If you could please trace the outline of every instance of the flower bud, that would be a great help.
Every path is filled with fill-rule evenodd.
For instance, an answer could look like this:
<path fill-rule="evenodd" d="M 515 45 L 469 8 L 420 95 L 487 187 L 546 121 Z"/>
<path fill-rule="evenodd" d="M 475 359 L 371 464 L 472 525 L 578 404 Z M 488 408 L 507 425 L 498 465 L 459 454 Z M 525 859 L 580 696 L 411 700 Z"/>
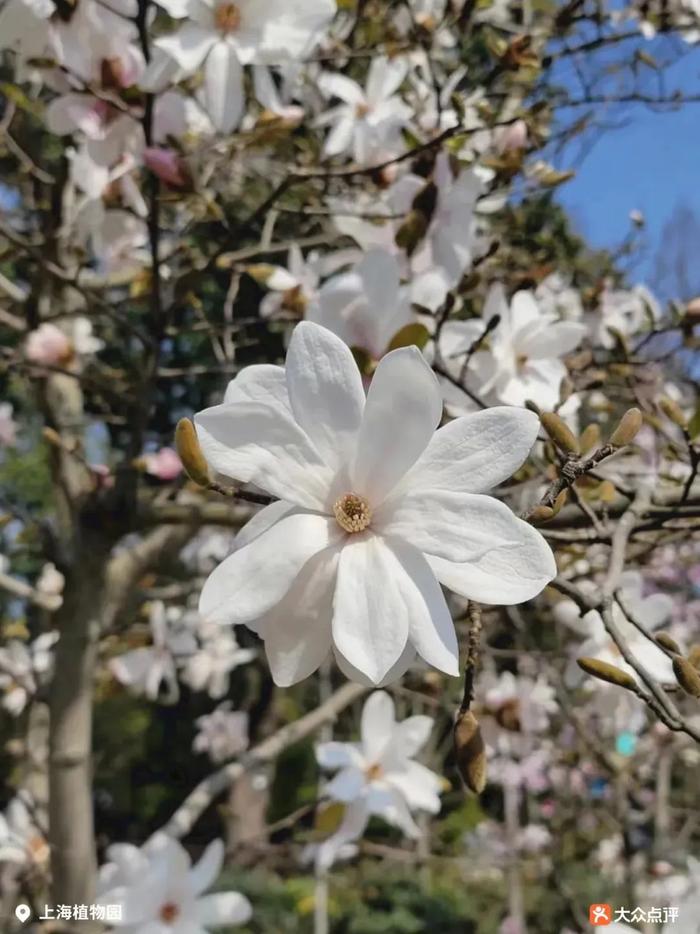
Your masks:
<path fill-rule="evenodd" d="M 324 839 L 330 836 L 340 827 L 346 810 L 345 804 L 338 802 L 331 802 L 318 808 L 314 816 L 313 837 L 316 839 Z"/>
<path fill-rule="evenodd" d="M 682 429 L 687 428 L 687 420 L 680 406 L 673 400 L 667 397 L 662 397 L 659 402 L 659 406 L 664 414 L 675 424 Z"/>
<path fill-rule="evenodd" d="M 486 784 L 486 756 L 485 747 L 478 722 L 474 714 L 467 710 L 459 712 L 454 726 L 453 737 L 455 754 L 459 773 L 466 787 L 477 795 L 483 791 Z"/>
<path fill-rule="evenodd" d="M 631 443 L 634 439 L 642 426 L 643 421 L 642 414 L 639 409 L 635 407 L 630 409 L 624 414 L 617 427 L 609 439 L 609 443 L 615 447 L 622 447 Z"/>
<path fill-rule="evenodd" d="M 437 205 L 438 191 L 437 187 L 433 181 L 429 181 L 416 195 L 413 200 L 411 205 L 412 209 L 422 214 L 429 223 L 432 218 Z"/>
<path fill-rule="evenodd" d="M 680 655 L 676 655 L 673 659 L 673 668 L 676 679 L 683 690 L 692 697 L 700 698 L 700 673 L 696 667 L 687 659 Z"/>
<path fill-rule="evenodd" d="M 579 443 L 581 451 L 588 451 L 598 446 L 600 439 L 600 426 L 596 423 L 590 423 L 581 434 Z"/>
<path fill-rule="evenodd" d="M 555 501 L 552 508 L 554 517 L 558 514 L 566 503 L 568 498 L 568 491 L 565 489 L 560 492 Z"/>
<path fill-rule="evenodd" d="M 529 521 L 532 523 L 537 523 L 544 522 L 554 517 L 555 513 L 554 508 L 542 504 L 534 507 L 529 516 Z"/>
<path fill-rule="evenodd" d="M 206 488 L 210 482 L 209 468 L 199 445 L 195 427 L 191 420 L 187 418 L 181 418 L 177 424 L 175 432 L 175 444 L 177 452 L 187 475 L 196 484 Z"/>
<path fill-rule="evenodd" d="M 617 667 L 604 661 L 589 657 L 582 657 L 577 659 L 577 663 L 584 672 L 600 680 L 628 689 L 636 690 L 637 685 L 635 679 L 629 674 Z"/>
<path fill-rule="evenodd" d="M 663 648 L 673 653 L 680 654 L 681 652 L 680 648 L 675 640 L 667 633 L 662 631 L 656 634 L 654 637 L 656 643 Z"/>
<path fill-rule="evenodd" d="M 395 241 L 398 246 L 405 250 L 409 257 L 414 252 L 418 245 L 425 235 L 428 227 L 428 220 L 424 214 L 419 211 L 411 210 L 397 231 L 395 237 Z"/>
<path fill-rule="evenodd" d="M 694 667 L 700 670 L 700 644 L 696 643 L 690 647 L 688 654 L 688 659 Z"/>
<path fill-rule="evenodd" d="M 576 455 L 580 454 L 578 441 L 572 432 L 560 416 L 555 413 L 542 413 L 540 416 L 541 423 L 549 436 L 563 452 L 569 455 Z"/>

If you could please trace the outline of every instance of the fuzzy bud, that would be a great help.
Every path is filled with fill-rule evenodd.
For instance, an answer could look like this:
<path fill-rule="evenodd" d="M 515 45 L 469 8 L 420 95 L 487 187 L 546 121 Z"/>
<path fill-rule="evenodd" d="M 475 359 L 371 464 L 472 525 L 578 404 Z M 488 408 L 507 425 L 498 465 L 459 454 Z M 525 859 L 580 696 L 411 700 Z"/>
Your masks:
<path fill-rule="evenodd" d="M 630 409 L 624 414 L 610 438 L 609 443 L 615 447 L 622 447 L 631 443 L 634 439 L 642 426 L 643 420 L 642 414 L 639 409 L 635 407 Z"/>
<path fill-rule="evenodd" d="M 659 402 L 659 406 L 664 414 L 675 424 L 682 429 L 687 428 L 687 420 L 680 406 L 673 400 L 667 397 L 662 397 Z"/>
<path fill-rule="evenodd" d="M 478 722 L 474 714 L 467 710 L 459 712 L 454 726 L 453 737 L 455 754 L 459 773 L 466 787 L 477 795 L 482 793 L 486 784 L 486 754 L 485 747 Z"/>
<path fill-rule="evenodd" d="M 559 513 L 566 503 L 568 499 L 568 491 L 565 489 L 560 492 L 555 501 L 552 508 L 554 517 Z"/>
<path fill-rule="evenodd" d="M 691 646 L 687 656 L 692 665 L 700 671 L 700 644 L 697 643 Z"/>
<path fill-rule="evenodd" d="M 532 523 L 537 523 L 544 522 L 554 517 L 555 513 L 554 509 L 551 507 L 546 505 L 540 504 L 532 510 L 529 516 L 529 521 Z"/>
<path fill-rule="evenodd" d="M 580 449 L 585 452 L 597 447 L 600 441 L 600 426 L 596 423 L 591 423 L 584 430 L 580 437 Z"/>
<path fill-rule="evenodd" d="M 586 673 L 598 679 L 627 689 L 636 690 L 637 685 L 633 677 L 619 668 L 606 662 L 590 657 L 582 657 L 577 659 L 578 666 Z"/>
<path fill-rule="evenodd" d="M 181 418 L 177 424 L 175 432 L 175 444 L 178 455 L 189 478 L 199 486 L 206 487 L 210 484 L 209 468 L 201 450 L 193 422 L 187 418 Z"/>
<path fill-rule="evenodd" d="M 675 640 L 667 633 L 662 631 L 656 634 L 654 637 L 655 642 L 661 647 L 673 653 L 680 654 L 681 652 L 680 648 Z"/>
<path fill-rule="evenodd" d="M 676 679 L 683 690 L 688 694 L 696 698 L 700 698 L 700 673 L 696 667 L 687 659 L 680 655 L 676 655 L 673 659 L 673 668 Z"/>
<path fill-rule="evenodd" d="M 577 455 L 580 453 L 577 439 L 561 417 L 554 413 L 541 413 L 540 418 L 541 422 L 546 432 L 562 451 L 568 455 Z"/>

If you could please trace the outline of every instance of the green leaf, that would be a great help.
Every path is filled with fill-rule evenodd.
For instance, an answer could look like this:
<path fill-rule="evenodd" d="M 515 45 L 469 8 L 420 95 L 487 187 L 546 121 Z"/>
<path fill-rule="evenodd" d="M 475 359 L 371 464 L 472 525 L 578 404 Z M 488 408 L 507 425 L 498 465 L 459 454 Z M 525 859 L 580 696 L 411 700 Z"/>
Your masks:
<path fill-rule="evenodd" d="M 430 333 L 424 325 L 419 323 L 412 323 L 406 325 L 399 330 L 393 337 L 387 348 L 387 352 L 393 350 L 403 347 L 414 346 L 421 350 L 425 347 L 430 338 Z"/>
<path fill-rule="evenodd" d="M 699 404 L 688 424 L 688 432 L 691 440 L 695 440 L 700 434 L 700 404 Z"/>

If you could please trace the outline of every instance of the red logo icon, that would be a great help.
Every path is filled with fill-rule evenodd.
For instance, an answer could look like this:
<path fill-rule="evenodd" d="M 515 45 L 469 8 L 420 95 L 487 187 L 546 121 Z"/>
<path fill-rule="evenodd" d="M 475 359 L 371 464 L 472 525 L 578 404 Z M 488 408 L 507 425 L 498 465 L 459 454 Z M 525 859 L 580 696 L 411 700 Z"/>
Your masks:
<path fill-rule="evenodd" d="M 595 926 L 602 926 L 611 924 L 612 922 L 613 911 L 611 906 L 607 904 L 591 904 L 589 907 L 589 922 Z"/>

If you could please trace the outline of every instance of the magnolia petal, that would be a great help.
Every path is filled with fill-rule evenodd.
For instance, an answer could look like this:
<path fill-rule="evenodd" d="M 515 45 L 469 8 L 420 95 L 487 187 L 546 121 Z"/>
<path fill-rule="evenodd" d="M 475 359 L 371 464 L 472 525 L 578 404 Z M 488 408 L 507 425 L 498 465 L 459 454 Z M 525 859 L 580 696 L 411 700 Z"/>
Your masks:
<path fill-rule="evenodd" d="M 396 726 L 394 701 L 389 694 L 384 691 L 376 691 L 369 696 L 363 707 L 361 722 L 361 732 L 363 753 L 368 763 L 377 763 L 383 750 L 392 739 Z"/>
<path fill-rule="evenodd" d="M 337 117 L 326 139 L 323 149 L 324 156 L 328 158 L 342 154 L 347 151 L 351 144 L 354 135 L 356 123 L 352 116 L 348 113 L 341 112 Z"/>
<path fill-rule="evenodd" d="M 154 42 L 154 46 L 162 50 L 172 57 L 184 71 L 191 74 L 198 69 L 216 41 L 216 36 L 212 31 L 194 23 L 187 23 L 174 34 L 161 37 Z"/>
<path fill-rule="evenodd" d="M 236 536 L 235 541 L 235 548 L 239 549 L 249 544 L 282 519 L 299 511 L 297 507 L 280 500 L 264 507 L 251 518 Z"/>
<path fill-rule="evenodd" d="M 359 84 L 351 79 L 338 73 L 324 72 L 317 78 L 317 85 L 322 94 L 329 98 L 334 97 L 339 99 L 349 104 L 356 105 L 364 103 L 364 93 Z"/>
<path fill-rule="evenodd" d="M 256 402 L 274 407 L 278 406 L 291 413 L 286 381 L 285 371 L 283 367 L 270 364 L 255 364 L 244 367 L 240 372 L 228 385 L 223 400 L 224 404 L 231 403 Z"/>
<path fill-rule="evenodd" d="M 387 783 L 382 785 L 377 784 L 372 786 L 367 796 L 367 806 L 370 814 L 380 817 L 400 829 L 411 839 L 418 839 L 421 835 L 420 829 L 412 818 L 407 802 L 401 793 Z"/>
<path fill-rule="evenodd" d="M 510 477 L 525 461 L 536 440 L 539 429 L 539 420 L 536 414 L 528 410 L 507 406 L 498 406 L 457 418 L 438 430 L 413 468 L 406 476 L 400 488 L 420 490 L 430 489 L 469 493 L 478 493 L 487 491 Z"/>
<path fill-rule="evenodd" d="M 319 869 L 326 870 L 333 864 L 340 850 L 344 845 L 361 837 L 367 825 L 370 815 L 363 799 L 359 799 L 348 804 L 340 826 L 334 834 L 319 845 L 316 858 L 316 864 Z"/>
<path fill-rule="evenodd" d="M 403 541 L 392 539 L 390 546 L 400 563 L 405 575 L 404 585 L 404 600 L 409 609 L 409 641 L 421 657 L 430 665 L 452 676 L 459 675 L 459 649 L 454 624 L 441 589 L 433 571 L 423 555 L 415 548 Z"/>
<path fill-rule="evenodd" d="M 439 795 L 441 784 L 440 778 L 420 763 L 414 762 L 403 763 L 402 768 L 386 773 L 386 781 L 397 789 L 412 810 L 420 810 L 435 814 L 439 813 L 441 806 Z"/>
<path fill-rule="evenodd" d="M 257 629 L 264 641 L 266 654 L 273 679 L 278 686 L 287 687 L 304 679 L 317 670 L 331 650 L 331 628 L 332 606 L 339 555 L 337 549 L 327 549 L 308 561 L 299 574 L 284 599 L 260 620 Z"/>
<path fill-rule="evenodd" d="M 356 492 L 367 495 L 375 507 L 379 504 L 413 465 L 426 448 L 442 416 L 442 400 L 438 382 L 430 367 L 418 349 L 414 347 L 404 347 L 391 352 L 384 357 L 378 366 L 371 383 L 358 440 L 357 456 L 351 471 Z M 387 438 L 391 438 L 391 444 L 387 445 Z"/>
<path fill-rule="evenodd" d="M 338 773 L 331 781 L 327 783 L 324 789 L 324 794 L 333 800 L 345 803 L 349 803 L 359 797 L 365 785 L 365 777 L 363 771 L 357 767 L 352 765 L 342 769 Z"/>
<path fill-rule="evenodd" d="M 232 554 L 214 570 L 205 583 L 200 597 L 199 612 L 206 619 L 216 622 L 237 624 L 252 622 L 270 610 L 283 599 L 308 560 L 339 539 L 339 529 L 335 522 L 323 516 L 308 514 L 298 514 L 282 519 L 248 545 Z"/>
<path fill-rule="evenodd" d="M 348 680 L 369 687 L 384 687 L 400 681 L 403 676 L 416 662 L 416 651 L 409 642 L 397 661 L 379 682 L 375 683 L 346 659 L 334 644 L 333 649 L 334 656 L 338 667 Z"/>
<path fill-rule="evenodd" d="M 500 542 L 507 540 L 512 513 L 509 508 L 495 498 L 481 494 L 459 493 L 414 488 L 409 493 L 393 496 L 383 504 L 373 517 L 373 528 L 385 536 L 396 537 L 409 542 L 419 551 L 459 563 L 478 559 Z"/>
<path fill-rule="evenodd" d="M 331 741 L 317 744 L 316 755 L 318 763 L 321 768 L 332 770 L 353 766 L 360 767 L 364 761 L 362 754 L 355 744 Z"/>
<path fill-rule="evenodd" d="M 230 133 L 239 123 L 245 107 L 245 100 L 243 86 L 243 71 L 235 49 L 231 44 L 220 40 L 212 47 L 206 60 L 204 74 L 204 84 L 206 108 L 216 128 L 223 133 Z"/>
<path fill-rule="evenodd" d="M 377 536 L 363 533 L 348 538 L 341 552 L 336 587 L 332 629 L 334 643 L 351 664 L 357 668 L 376 685 L 383 678 L 400 657 L 408 641 L 409 615 L 405 594 L 411 587 L 400 564 L 391 550 Z"/>
<path fill-rule="evenodd" d="M 434 725 L 434 718 L 424 715 L 414 715 L 396 725 L 395 745 L 404 758 L 410 758 L 416 755 L 428 741 Z"/>
<path fill-rule="evenodd" d="M 217 471 L 241 482 L 252 482 L 268 492 L 291 503 L 314 510 L 325 509 L 333 473 L 322 460 L 309 438 L 290 416 L 281 409 L 257 403 L 216 405 L 197 414 L 195 420 L 199 441 L 206 460 Z"/>
<path fill-rule="evenodd" d="M 488 604 L 501 605 L 512 605 L 531 599 L 541 592 L 556 574 L 556 564 L 551 549 L 541 534 L 532 526 L 508 512 L 511 520 L 501 521 L 502 526 L 510 525 L 501 541 L 495 540 L 492 549 L 473 562 L 455 563 L 427 555 L 427 560 L 439 581 L 449 589 L 469 599 Z"/>
<path fill-rule="evenodd" d="M 212 926 L 217 927 L 224 927 L 231 924 L 238 925 L 244 924 L 251 918 L 253 913 L 251 904 L 246 897 L 239 893 L 233 892 L 223 892 L 204 896 L 198 899 L 195 904 L 197 919 L 205 929 Z"/>
<path fill-rule="evenodd" d="M 574 350 L 588 333 L 585 325 L 572 322 L 555 322 L 536 330 L 528 335 L 520 344 L 519 348 L 522 353 L 533 359 L 540 358 L 560 357 Z"/>
<path fill-rule="evenodd" d="M 220 874 L 224 859 L 224 845 L 222 840 L 216 839 L 209 844 L 198 861 L 189 872 L 189 881 L 193 894 L 198 895 L 212 886 Z"/>
<path fill-rule="evenodd" d="M 353 449 L 362 420 L 365 398 L 361 376 L 349 347 L 328 329 L 311 322 L 302 322 L 295 328 L 290 341 L 286 362 L 286 376 L 292 410 L 298 423 L 307 434 L 327 464 L 335 471 L 346 463 Z"/>

